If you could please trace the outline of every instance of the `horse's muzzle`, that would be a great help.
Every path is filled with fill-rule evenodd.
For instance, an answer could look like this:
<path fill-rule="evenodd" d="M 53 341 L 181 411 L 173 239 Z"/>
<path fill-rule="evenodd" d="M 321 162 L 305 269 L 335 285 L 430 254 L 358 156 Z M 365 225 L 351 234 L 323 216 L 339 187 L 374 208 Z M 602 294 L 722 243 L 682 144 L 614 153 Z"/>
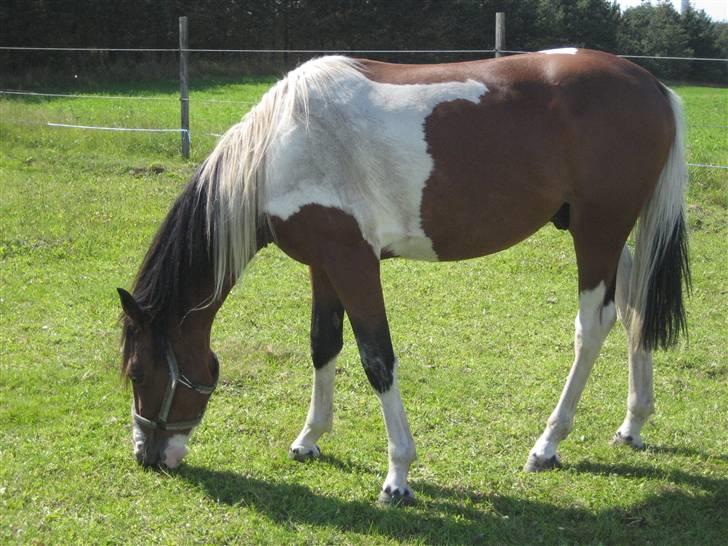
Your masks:
<path fill-rule="evenodd" d="M 154 434 L 147 437 L 140 448 L 135 449 L 135 456 L 138 463 L 145 467 L 157 467 L 161 466 L 165 449 L 166 449 L 167 439 Z"/>

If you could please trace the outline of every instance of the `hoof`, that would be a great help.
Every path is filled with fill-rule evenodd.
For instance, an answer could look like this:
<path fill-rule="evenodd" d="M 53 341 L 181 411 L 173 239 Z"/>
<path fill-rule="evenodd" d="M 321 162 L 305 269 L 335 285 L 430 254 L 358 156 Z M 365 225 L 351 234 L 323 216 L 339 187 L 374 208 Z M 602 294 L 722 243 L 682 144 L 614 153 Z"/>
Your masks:
<path fill-rule="evenodd" d="M 636 440 L 630 435 L 623 435 L 620 431 L 616 432 L 611 441 L 611 445 L 626 445 L 636 450 L 644 450 L 646 445 L 640 440 Z"/>
<path fill-rule="evenodd" d="M 291 447 L 288 453 L 289 459 L 294 460 L 300 462 L 304 462 L 310 460 L 319 458 L 321 456 L 321 452 L 320 448 L 316 445 L 310 447 Z"/>
<path fill-rule="evenodd" d="M 539 472 L 561 468 L 561 463 L 557 454 L 547 459 L 540 459 L 534 454 L 530 454 L 526 463 L 522 469 L 526 472 Z"/>
<path fill-rule="evenodd" d="M 390 486 L 386 486 L 381 492 L 377 501 L 381 504 L 391 506 L 411 506 L 415 504 L 415 498 L 413 493 L 409 487 L 399 488 L 391 488 Z"/>

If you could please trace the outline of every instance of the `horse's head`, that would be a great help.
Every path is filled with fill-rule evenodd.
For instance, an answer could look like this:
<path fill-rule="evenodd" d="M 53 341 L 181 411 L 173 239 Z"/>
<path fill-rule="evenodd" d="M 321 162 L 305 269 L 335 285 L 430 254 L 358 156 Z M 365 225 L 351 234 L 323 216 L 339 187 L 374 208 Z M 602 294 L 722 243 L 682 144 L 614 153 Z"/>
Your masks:
<path fill-rule="evenodd" d="M 193 327 L 161 329 L 131 294 L 119 288 L 124 317 L 123 346 L 123 373 L 133 383 L 132 418 L 134 454 L 138 462 L 145 466 L 165 466 L 171 468 L 177 467 L 187 452 L 187 443 L 193 429 L 201 422 L 209 398 L 215 388 L 219 372 L 218 360 L 209 347 L 209 333 Z"/>

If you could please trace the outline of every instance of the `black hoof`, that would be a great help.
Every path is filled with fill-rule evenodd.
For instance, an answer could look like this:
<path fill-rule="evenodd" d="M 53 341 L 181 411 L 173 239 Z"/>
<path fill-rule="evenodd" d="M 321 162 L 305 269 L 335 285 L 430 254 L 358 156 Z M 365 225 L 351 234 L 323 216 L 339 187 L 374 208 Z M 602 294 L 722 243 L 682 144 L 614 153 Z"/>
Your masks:
<path fill-rule="evenodd" d="M 562 466 L 557 454 L 545 460 L 540 459 L 533 454 L 530 454 L 526 463 L 523 468 L 524 472 L 539 472 L 561 468 Z"/>
<path fill-rule="evenodd" d="M 312 448 L 291 448 L 288 453 L 289 459 L 294 460 L 300 462 L 305 462 L 310 460 L 319 458 L 321 456 L 321 452 L 320 448 L 315 444 Z"/>
<path fill-rule="evenodd" d="M 415 497 L 411 490 L 407 488 L 402 489 L 398 488 L 393 489 L 388 486 L 380 492 L 378 500 L 380 504 L 391 506 L 411 506 L 415 504 Z"/>
<path fill-rule="evenodd" d="M 620 432 L 616 432 L 611 441 L 611 445 L 625 445 L 631 447 L 632 449 L 640 451 L 645 449 L 645 446 L 643 442 L 637 443 L 631 435 L 623 436 Z"/>

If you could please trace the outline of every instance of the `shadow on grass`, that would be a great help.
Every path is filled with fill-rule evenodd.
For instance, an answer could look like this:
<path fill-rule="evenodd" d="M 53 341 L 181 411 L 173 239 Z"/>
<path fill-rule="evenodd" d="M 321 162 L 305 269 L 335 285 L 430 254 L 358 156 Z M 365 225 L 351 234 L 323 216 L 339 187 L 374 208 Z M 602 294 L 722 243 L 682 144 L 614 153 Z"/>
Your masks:
<path fill-rule="evenodd" d="M 728 462 L 728 454 L 710 455 L 699 449 L 683 447 L 679 446 L 677 447 L 661 445 L 656 445 L 648 444 L 646 448 L 648 452 L 652 452 L 658 454 L 674 455 L 692 457 L 696 457 L 705 460 L 716 459 Z"/>
<path fill-rule="evenodd" d="M 666 469 L 619 464 L 607 464 L 593 463 L 587 461 L 573 465 L 566 465 L 566 467 L 580 473 L 587 473 L 606 476 L 616 475 L 633 478 L 647 478 L 661 480 L 675 484 L 681 484 L 699 488 L 709 492 L 714 491 L 721 496 L 724 500 L 728 501 L 728 476 L 721 478 L 714 478 L 698 475 L 694 475 L 678 469 Z M 728 510 L 728 504 L 723 504 L 724 508 Z"/>
<path fill-rule="evenodd" d="M 569 468 L 577 473 L 666 480 L 665 488 L 639 504 L 625 508 L 612 508 L 597 512 L 579 507 L 563 507 L 529 499 L 489 494 L 417 480 L 412 485 L 419 497 L 417 506 L 409 508 L 383 508 L 374 502 L 376 491 L 372 491 L 372 502 L 346 500 L 314 491 L 298 483 L 266 481 L 234 473 L 184 465 L 177 473 L 180 477 L 200 488 L 215 501 L 233 506 L 249 507 L 278 523 L 292 522 L 336 529 L 342 532 L 373 534 L 392 539 L 412 539 L 428 544 L 457 543 L 477 544 L 530 543 L 680 543 L 721 544 L 728 532 L 728 522 L 723 514 L 728 502 L 728 480 L 694 475 L 678 470 L 661 470 L 644 466 L 614 465 L 583 462 Z M 372 470 L 328 457 L 323 462 L 343 472 L 363 472 L 368 475 Z M 680 485 L 701 489 L 698 493 L 679 489 Z"/>

